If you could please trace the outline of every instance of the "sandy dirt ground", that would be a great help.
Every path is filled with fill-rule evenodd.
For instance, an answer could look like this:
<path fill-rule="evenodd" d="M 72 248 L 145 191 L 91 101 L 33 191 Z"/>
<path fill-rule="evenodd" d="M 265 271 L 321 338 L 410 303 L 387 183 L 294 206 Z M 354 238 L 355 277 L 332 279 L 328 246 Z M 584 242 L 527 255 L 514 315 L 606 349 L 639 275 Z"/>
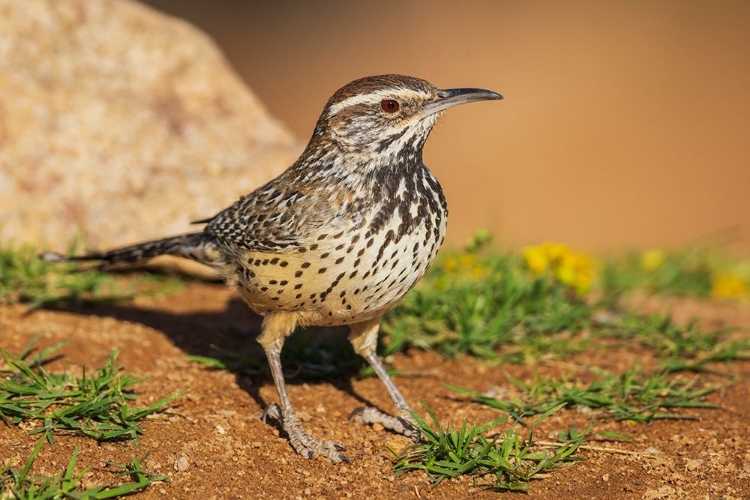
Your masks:
<path fill-rule="evenodd" d="M 700 410 L 701 419 L 686 421 L 658 421 L 648 425 L 612 421 L 597 424 L 596 430 L 622 432 L 634 438 L 627 442 L 593 442 L 579 453 L 583 461 L 557 470 L 531 483 L 528 494 L 487 491 L 483 482 L 464 477 L 434 485 L 420 471 L 394 478 L 388 446 L 399 448 L 407 442 L 384 430 L 348 422 L 350 410 L 367 402 L 390 412 L 390 400 L 376 378 L 357 379 L 354 373 L 342 373 L 322 382 L 289 376 L 291 398 L 311 434 L 343 443 L 353 464 L 334 464 L 322 459 L 308 460 L 296 455 L 277 428 L 258 419 L 265 405 L 278 399 L 268 373 L 242 374 L 211 370 L 186 359 L 187 353 L 217 357 L 216 346 L 247 356 L 263 357 L 254 340 L 260 322 L 232 293 L 219 284 L 191 283 L 182 291 L 155 298 L 139 298 L 128 304 L 77 306 L 63 310 L 29 310 L 24 305 L 0 306 L 0 345 L 15 353 L 37 336 L 39 348 L 69 339 L 63 357 L 49 366 L 55 370 L 77 370 L 82 363 L 92 368 L 104 365 L 112 349 L 120 349 L 119 361 L 126 371 L 151 378 L 137 387 L 137 405 L 144 406 L 176 391 L 190 390 L 165 412 L 145 421 L 139 442 L 99 443 L 87 438 L 59 435 L 54 446 L 45 446 L 32 471 L 36 474 L 56 474 L 64 468 L 76 446 L 80 447 L 79 466 L 92 466 L 84 481 L 91 486 L 112 480 L 105 461 L 125 462 L 149 454 L 144 465 L 153 471 L 171 476 L 172 482 L 154 485 L 136 498 L 421 498 L 425 499 L 490 498 L 731 499 L 750 498 L 750 441 L 747 430 L 750 419 L 750 362 L 715 367 L 743 379 L 707 399 L 722 406 L 720 410 Z M 392 366 L 409 374 L 395 380 L 413 406 L 422 398 L 441 419 L 458 426 L 462 421 L 483 422 L 501 416 L 494 410 L 468 402 L 443 386 L 445 382 L 485 392 L 494 387 L 511 389 L 508 375 L 527 381 L 534 376 L 561 376 L 583 365 L 596 365 L 615 372 L 634 365 L 654 366 L 647 352 L 634 345 L 619 345 L 593 350 L 572 358 L 539 360 L 530 366 L 494 365 L 472 359 L 448 360 L 416 349 L 393 357 Z M 749 335 L 750 305 L 722 304 L 687 300 L 648 300 L 637 305 L 643 309 L 670 309 L 679 322 L 697 316 L 706 327 L 739 326 L 738 335 Z M 37 440 L 20 427 L 0 426 L 0 460 L 24 463 Z M 554 440 L 558 432 L 573 427 L 584 429 L 592 415 L 569 408 L 544 421 L 537 438 Z M 728 380 L 720 375 L 700 374 L 702 378 L 719 382 Z"/>

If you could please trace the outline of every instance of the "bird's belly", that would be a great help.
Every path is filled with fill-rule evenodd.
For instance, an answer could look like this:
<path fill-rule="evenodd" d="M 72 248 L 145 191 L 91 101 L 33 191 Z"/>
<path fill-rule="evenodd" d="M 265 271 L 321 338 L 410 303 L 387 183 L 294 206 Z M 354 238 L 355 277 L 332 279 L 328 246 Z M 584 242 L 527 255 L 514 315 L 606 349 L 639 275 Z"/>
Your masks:
<path fill-rule="evenodd" d="M 283 253 L 274 254 L 250 252 L 240 257 L 236 284 L 244 300 L 258 314 L 267 314 L 276 311 L 296 311 L 301 325 L 314 326 L 350 324 L 378 317 L 395 306 L 404 295 L 424 274 L 433 261 L 444 236 L 444 223 L 437 230 L 422 225 L 399 237 L 387 227 L 376 235 L 345 233 L 322 235 L 306 246 Z"/>

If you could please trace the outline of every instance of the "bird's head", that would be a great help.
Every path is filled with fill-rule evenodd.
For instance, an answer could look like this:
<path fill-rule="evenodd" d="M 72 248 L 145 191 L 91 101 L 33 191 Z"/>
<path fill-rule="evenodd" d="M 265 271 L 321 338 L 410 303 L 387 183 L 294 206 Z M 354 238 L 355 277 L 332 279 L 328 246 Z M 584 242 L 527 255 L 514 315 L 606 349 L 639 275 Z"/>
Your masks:
<path fill-rule="evenodd" d="M 363 78 L 351 82 L 334 93 L 327 103 L 317 123 L 311 145 L 335 148 L 338 153 L 347 156 L 349 162 L 361 164 L 391 164 L 421 160 L 422 148 L 432 128 L 443 111 L 452 106 L 476 101 L 503 99 L 500 94 L 488 90 L 467 88 L 441 90 L 428 82 L 417 78 L 399 75 L 384 75 Z"/>

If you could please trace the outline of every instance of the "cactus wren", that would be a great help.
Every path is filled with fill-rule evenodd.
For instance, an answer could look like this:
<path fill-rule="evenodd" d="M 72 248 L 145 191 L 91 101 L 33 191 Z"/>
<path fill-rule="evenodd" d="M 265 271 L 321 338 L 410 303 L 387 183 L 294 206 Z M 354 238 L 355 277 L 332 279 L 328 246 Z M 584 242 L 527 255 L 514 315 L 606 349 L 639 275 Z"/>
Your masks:
<path fill-rule="evenodd" d="M 351 418 L 360 423 L 380 423 L 385 427 L 419 441 L 420 436 L 406 401 L 385 370 L 375 352 L 380 320 L 427 271 L 444 239 L 448 210 L 441 186 L 422 161 L 422 148 L 443 109 L 474 101 L 503 99 L 499 94 L 488 90 L 468 88 L 442 90 L 423 80 L 396 74 L 361 78 L 341 88 L 328 100 L 305 150 L 288 170 L 215 216 L 198 222 L 205 224 L 203 231 L 134 245 L 106 252 L 70 257 L 50 253 L 43 256 L 49 260 L 98 260 L 102 268 L 168 254 L 193 259 L 216 269 L 229 285 L 237 290 L 251 309 L 264 317 L 259 342 L 264 347 L 281 405 L 270 404 L 264 415 L 279 420 L 295 451 L 310 459 L 319 454 L 334 461 L 349 461 L 341 444 L 316 439 L 306 432 L 288 397 L 280 357 L 285 338 L 300 326 L 349 325 L 353 349 L 367 360 L 382 381 L 398 412 L 395 418 L 371 407 L 356 409 Z"/>

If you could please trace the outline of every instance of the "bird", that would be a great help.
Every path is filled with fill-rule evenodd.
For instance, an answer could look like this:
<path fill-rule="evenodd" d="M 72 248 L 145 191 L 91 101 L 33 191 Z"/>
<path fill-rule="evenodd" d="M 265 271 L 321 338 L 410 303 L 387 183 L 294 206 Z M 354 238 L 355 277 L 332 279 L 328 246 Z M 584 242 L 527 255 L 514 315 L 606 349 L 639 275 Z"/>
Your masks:
<path fill-rule="evenodd" d="M 191 259 L 214 268 L 254 312 L 263 317 L 258 341 L 264 349 L 280 402 L 266 407 L 263 418 L 276 420 L 287 435 L 292 448 L 305 458 L 326 457 L 333 462 L 350 462 L 341 443 L 315 438 L 306 431 L 288 396 L 280 355 L 286 338 L 300 327 L 347 325 L 353 350 L 367 361 L 382 382 L 395 407 L 395 416 L 370 406 L 353 410 L 350 420 L 364 424 L 380 423 L 383 427 L 419 442 L 421 435 L 408 403 L 389 375 L 375 352 L 382 315 L 394 308 L 431 266 L 445 238 L 448 212 L 446 200 L 438 180 L 423 162 L 423 147 L 439 117 L 450 107 L 472 102 L 503 99 L 499 93 L 479 88 L 440 89 L 421 78 L 389 74 L 360 78 L 340 88 L 327 101 L 304 152 L 287 170 L 214 216 L 194 223 L 204 225 L 201 231 L 145 242 L 108 251 L 71 256 L 48 252 L 41 257 L 50 261 L 98 261 L 98 267 L 105 270 L 122 263 L 134 263 L 165 254 Z"/>

